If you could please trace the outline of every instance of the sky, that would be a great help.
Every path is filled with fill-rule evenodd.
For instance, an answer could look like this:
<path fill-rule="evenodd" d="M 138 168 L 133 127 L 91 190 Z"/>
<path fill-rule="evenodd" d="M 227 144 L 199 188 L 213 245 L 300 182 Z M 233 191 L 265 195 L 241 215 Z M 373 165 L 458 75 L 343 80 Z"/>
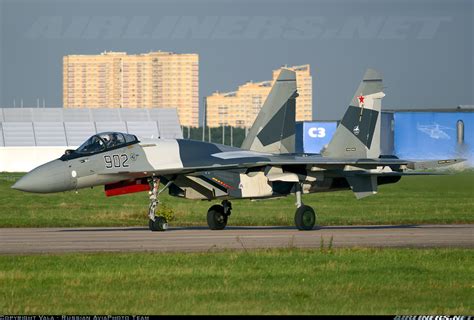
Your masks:
<path fill-rule="evenodd" d="M 336 0 L 328 1 L 290 0 L 160 0 L 156 1 L 108 0 L 65 0 L 61 1 L 41 0 L 0 0 L 0 106 L 5 107 L 19 106 L 22 98 L 24 107 L 36 107 L 38 98 L 49 107 L 62 107 L 62 56 L 70 54 L 98 54 L 104 51 L 125 51 L 130 54 L 161 50 L 182 53 L 198 53 L 200 58 L 200 106 L 204 97 L 215 91 L 233 91 L 248 80 L 258 81 L 271 80 L 273 70 L 285 65 L 310 64 L 313 78 L 313 118 L 320 120 L 337 120 L 341 118 L 367 67 L 376 68 L 383 76 L 386 96 L 383 101 L 383 109 L 443 108 L 474 104 L 474 0 L 413 0 L 409 1 L 377 0 Z"/>

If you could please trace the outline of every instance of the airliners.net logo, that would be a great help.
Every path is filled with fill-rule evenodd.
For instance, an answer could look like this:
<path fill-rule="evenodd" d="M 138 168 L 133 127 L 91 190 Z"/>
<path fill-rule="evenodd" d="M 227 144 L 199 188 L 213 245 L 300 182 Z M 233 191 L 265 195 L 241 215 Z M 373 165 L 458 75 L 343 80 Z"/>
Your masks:
<path fill-rule="evenodd" d="M 410 316 L 398 316 L 394 317 L 394 320 L 474 320 L 474 316 L 441 316 L 421 315 L 414 315 Z"/>

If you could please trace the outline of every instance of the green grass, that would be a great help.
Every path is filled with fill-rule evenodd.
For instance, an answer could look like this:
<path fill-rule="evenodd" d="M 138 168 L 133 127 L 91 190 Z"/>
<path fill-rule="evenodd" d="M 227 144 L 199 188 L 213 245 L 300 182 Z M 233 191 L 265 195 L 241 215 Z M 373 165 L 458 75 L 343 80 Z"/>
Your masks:
<path fill-rule="evenodd" d="M 7 314 L 473 314 L 474 288 L 474 251 L 466 249 L 368 249 L 304 250 L 292 248 L 276 250 L 244 251 L 229 251 L 209 254 L 151 253 L 117 254 L 84 254 L 9 256 L 0 256 L 0 313 Z"/>
<path fill-rule="evenodd" d="M 318 215 L 318 224 L 322 225 L 369 224 L 474 223 L 474 170 L 464 172 L 446 176 L 431 176 L 403 177 L 401 181 L 395 184 L 380 186 L 378 195 L 359 200 L 349 191 L 303 195 L 304 203 L 314 207 Z M 107 226 L 142 226 L 147 224 L 148 193 L 141 193 L 108 198 L 103 194 L 103 188 L 85 189 L 79 191 L 45 195 L 29 194 L 10 189 L 10 186 L 22 175 L 3 173 L 0 177 L 0 227 Z M 229 221 L 229 225 L 293 225 L 295 207 L 293 195 L 286 198 L 260 201 L 240 200 L 233 201 L 233 212 Z M 217 202 L 187 200 L 171 197 L 164 193 L 161 197 L 162 202 L 174 211 L 176 218 L 173 225 L 189 226 L 206 225 L 206 212 L 211 205 Z"/>

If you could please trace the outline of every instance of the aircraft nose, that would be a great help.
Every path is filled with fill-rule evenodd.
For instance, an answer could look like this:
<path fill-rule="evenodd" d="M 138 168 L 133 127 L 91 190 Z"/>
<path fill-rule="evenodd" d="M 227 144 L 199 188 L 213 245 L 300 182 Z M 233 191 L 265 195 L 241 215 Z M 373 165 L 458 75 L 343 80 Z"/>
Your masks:
<path fill-rule="evenodd" d="M 46 193 L 70 190 L 72 187 L 72 182 L 67 173 L 67 167 L 65 162 L 60 160 L 54 160 L 38 167 L 29 172 L 14 184 L 11 188 L 27 192 L 42 193 Z"/>

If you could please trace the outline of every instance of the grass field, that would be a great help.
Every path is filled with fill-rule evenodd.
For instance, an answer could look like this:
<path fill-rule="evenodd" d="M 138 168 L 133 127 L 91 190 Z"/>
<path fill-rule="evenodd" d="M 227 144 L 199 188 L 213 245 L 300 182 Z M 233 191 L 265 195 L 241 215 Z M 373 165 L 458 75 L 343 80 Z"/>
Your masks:
<path fill-rule="evenodd" d="M 447 176 L 429 176 L 405 177 L 396 184 L 380 186 L 378 195 L 356 201 L 351 191 L 305 195 L 302 200 L 316 209 L 319 225 L 370 224 L 474 223 L 474 170 Z M 23 193 L 9 188 L 22 174 L 2 173 L 0 177 L 0 227 L 107 226 L 139 226 L 147 225 L 146 213 L 148 204 L 148 194 L 142 193 L 106 198 L 101 187 L 57 194 L 42 195 Z M 229 225 L 293 225 L 294 213 L 294 197 L 261 201 L 239 200 L 233 201 L 233 212 L 229 221 Z M 162 203 L 173 210 L 176 218 L 173 224 L 183 226 L 206 225 L 206 211 L 214 202 L 179 199 L 163 194 L 161 197 Z"/>
<path fill-rule="evenodd" d="M 474 249 L 305 249 L 286 249 L 200 253 L 118 253 L 42 255 L 0 255 L 0 313 L 7 314 L 472 314 L 474 297 Z M 395 185 L 381 186 L 378 195 L 357 201 L 350 191 L 305 195 L 304 202 L 317 208 L 320 225 L 364 224 L 474 223 L 474 170 L 448 176 L 407 177 Z M 47 195 L 27 194 L 9 188 L 22 174 L 0 174 L 0 227 L 79 226 L 142 226 L 147 224 L 146 212 L 148 201 L 146 193 L 106 198 L 101 188 Z M 254 202 L 246 200 L 234 201 L 230 225 L 293 225 L 294 197 L 282 199 Z M 160 200 L 176 214 L 175 225 L 206 225 L 206 210 L 214 202 L 182 200 L 165 195 Z"/>
<path fill-rule="evenodd" d="M 7 314 L 446 314 L 473 314 L 474 288 L 474 251 L 467 249 L 365 249 L 303 250 L 293 248 L 280 250 L 231 251 L 208 254 L 154 254 L 150 253 L 132 254 L 85 254 L 10 256 L 0 256 L 0 313 Z"/>

